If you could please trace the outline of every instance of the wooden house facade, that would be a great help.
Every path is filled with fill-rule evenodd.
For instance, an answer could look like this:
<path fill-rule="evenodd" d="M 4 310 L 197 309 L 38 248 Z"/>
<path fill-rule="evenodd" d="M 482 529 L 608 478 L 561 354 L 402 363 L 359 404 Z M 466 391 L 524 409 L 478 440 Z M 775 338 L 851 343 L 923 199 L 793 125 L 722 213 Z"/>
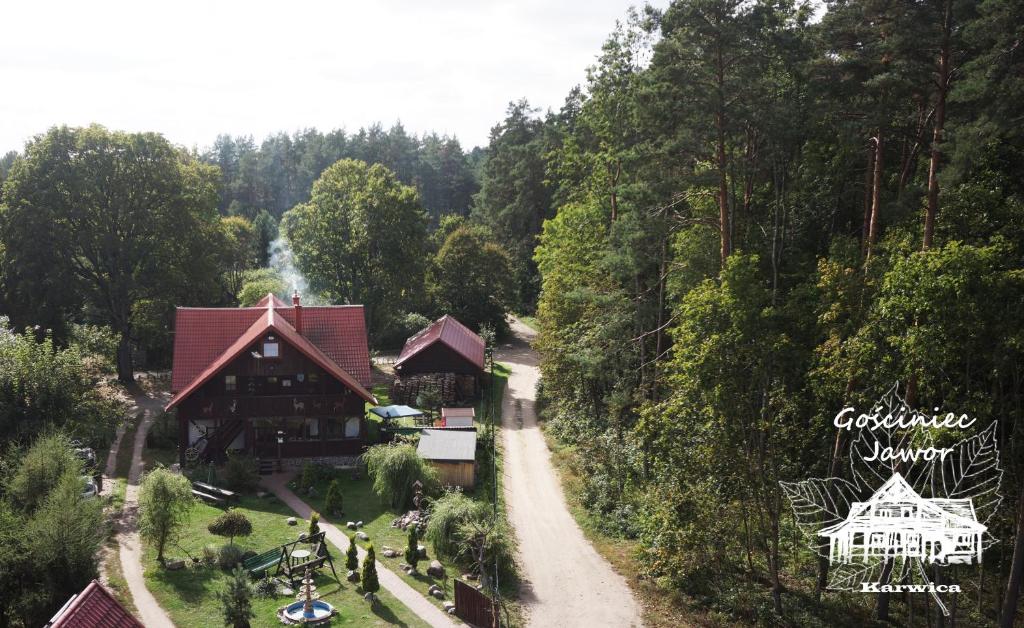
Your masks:
<path fill-rule="evenodd" d="M 182 463 L 197 459 L 220 461 L 230 451 L 242 452 L 263 459 L 288 458 L 323 458 L 359 455 L 366 440 L 365 403 L 377 403 L 370 391 L 370 364 L 362 306 L 303 307 L 296 294 L 291 307 L 269 294 L 254 308 L 179 308 L 177 312 L 172 390 L 175 394 L 166 409 L 176 409 L 179 428 L 179 458 Z"/>

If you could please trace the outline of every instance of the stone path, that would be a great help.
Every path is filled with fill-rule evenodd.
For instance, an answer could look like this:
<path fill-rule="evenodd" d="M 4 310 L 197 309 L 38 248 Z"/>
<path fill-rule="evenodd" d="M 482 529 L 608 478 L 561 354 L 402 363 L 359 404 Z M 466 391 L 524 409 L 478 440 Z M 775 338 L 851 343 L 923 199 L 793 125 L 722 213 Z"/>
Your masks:
<path fill-rule="evenodd" d="M 525 581 L 520 592 L 531 627 L 613 626 L 619 628 L 642 625 L 640 610 L 627 583 L 588 542 L 567 508 L 559 479 L 550 461 L 550 452 L 538 425 L 534 407 L 536 387 L 539 380 L 538 356 L 529 343 L 536 334 L 517 320 L 513 320 L 514 341 L 497 352 L 496 358 L 512 368 L 502 407 L 502 421 L 504 441 L 504 489 L 510 520 L 518 539 L 518 551 Z"/>
<path fill-rule="evenodd" d="M 435 628 L 449 628 L 457 625 L 451 618 L 379 561 L 377 561 L 377 569 L 380 585 L 386 589 L 415 614 Z M 301 518 L 308 519 L 312 511 L 311 507 L 288 489 L 287 483 L 292 475 L 285 473 L 268 476 L 263 479 L 262 484 L 297 514 Z M 332 524 L 320 519 L 320 529 L 326 532 L 326 537 L 343 554 L 348 548 L 349 541 L 348 536 Z M 365 558 L 366 552 L 357 546 L 360 562 Z"/>

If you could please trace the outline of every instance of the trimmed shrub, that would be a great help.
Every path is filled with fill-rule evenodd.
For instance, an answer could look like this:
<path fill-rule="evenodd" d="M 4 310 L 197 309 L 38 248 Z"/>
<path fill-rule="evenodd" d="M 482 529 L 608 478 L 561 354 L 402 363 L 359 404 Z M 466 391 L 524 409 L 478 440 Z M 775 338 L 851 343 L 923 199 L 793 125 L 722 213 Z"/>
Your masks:
<path fill-rule="evenodd" d="M 417 526 L 413 525 L 409 525 L 408 541 L 404 556 L 406 561 L 412 568 L 415 571 L 420 558 L 418 548 L 418 541 Z"/>
<path fill-rule="evenodd" d="M 367 548 L 367 554 L 363 561 L 362 578 L 362 589 L 366 592 L 371 593 L 375 593 L 380 589 L 375 563 L 375 553 L 372 543 Z"/>
<path fill-rule="evenodd" d="M 229 543 L 233 544 L 233 538 L 236 536 L 247 536 L 251 534 L 253 529 L 250 521 L 242 512 L 231 510 L 223 513 L 207 526 L 209 532 L 216 535 L 229 537 Z"/>
<path fill-rule="evenodd" d="M 277 594 L 277 585 L 275 581 L 269 577 L 265 577 L 256 581 L 253 586 L 253 592 L 257 597 L 264 598 L 274 598 Z"/>
<path fill-rule="evenodd" d="M 232 544 L 228 544 L 220 548 L 218 556 L 218 563 L 219 567 L 225 570 L 231 570 L 243 560 L 244 551 L 239 547 Z"/>
<path fill-rule="evenodd" d="M 312 540 L 312 537 L 320 532 L 319 523 L 320 516 L 318 512 L 313 511 L 310 516 L 308 532 L 308 538 Z"/>
<path fill-rule="evenodd" d="M 355 571 L 359 568 L 358 557 L 358 552 L 354 537 L 349 536 L 349 546 L 346 552 L 346 568 L 351 571 Z"/>
<path fill-rule="evenodd" d="M 299 484 L 299 487 L 302 491 L 306 491 L 314 485 L 316 480 L 316 473 L 312 464 L 306 461 L 303 466 Z"/>
<path fill-rule="evenodd" d="M 256 462 L 251 456 L 230 455 L 222 470 L 223 479 L 228 488 L 234 491 L 245 492 L 253 491 L 259 484 L 260 479 Z"/>
<path fill-rule="evenodd" d="M 343 514 L 343 497 L 338 480 L 332 480 L 328 488 L 325 498 L 324 503 L 326 511 L 330 514 L 336 516 Z"/>

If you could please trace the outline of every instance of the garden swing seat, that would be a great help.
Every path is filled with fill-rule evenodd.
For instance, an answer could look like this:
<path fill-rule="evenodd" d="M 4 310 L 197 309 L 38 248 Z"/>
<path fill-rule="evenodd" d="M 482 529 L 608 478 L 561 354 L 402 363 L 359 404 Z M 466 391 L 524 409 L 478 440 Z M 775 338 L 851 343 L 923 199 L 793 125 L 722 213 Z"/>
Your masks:
<path fill-rule="evenodd" d="M 242 564 L 243 568 L 248 572 L 251 577 L 262 577 L 269 568 L 279 564 L 282 558 L 282 549 L 279 547 L 244 560 Z"/>

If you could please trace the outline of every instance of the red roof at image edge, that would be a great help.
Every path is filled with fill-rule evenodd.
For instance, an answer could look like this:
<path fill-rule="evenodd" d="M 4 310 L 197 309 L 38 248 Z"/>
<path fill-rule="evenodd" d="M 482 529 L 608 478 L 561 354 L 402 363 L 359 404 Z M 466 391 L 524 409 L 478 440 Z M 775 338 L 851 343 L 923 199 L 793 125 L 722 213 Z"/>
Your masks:
<path fill-rule="evenodd" d="M 113 596 L 108 590 L 94 579 L 83 591 L 67 603 L 46 626 L 53 628 L 143 628 L 143 624 L 134 618 Z"/>

